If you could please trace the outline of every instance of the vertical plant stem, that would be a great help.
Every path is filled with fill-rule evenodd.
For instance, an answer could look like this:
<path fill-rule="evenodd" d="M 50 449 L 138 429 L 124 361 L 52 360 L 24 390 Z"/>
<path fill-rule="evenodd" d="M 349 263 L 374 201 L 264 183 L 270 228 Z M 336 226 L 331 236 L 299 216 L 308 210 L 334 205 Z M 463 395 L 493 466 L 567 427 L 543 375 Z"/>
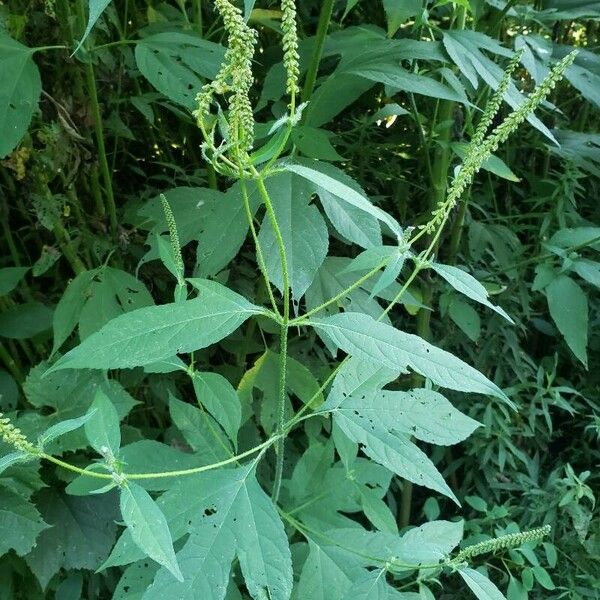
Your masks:
<path fill-rule="evenodd" d="M 6 349 L 1 343 L 0 346 L 0 357 L 5 365 L 13 376 L 17 383 L 21 384 L 24 380 L 24 376 L 19 365 L 17 363 L 15 359 Z"/>
<path fill-rule="evenodd" d="M 109 216 L 110 228 L 112 234 L 115 239 L 118 237 L 118 224 L 116 212 L 116 206 L 113 192 L 111 175 L 106 154 L 105 142 L 103 132 L 103 123 L 99 103 L 95 75 L 93 66 L 91 62 L 85 62 L 84 67 L 88 92 L 91 105 L 99 164 L 105 189 L 107 212 Z M 77 11 L 82 30 L 85 24 L 83 0 L 78 0 L 77 5 Z"/>
<path fill-rule="evenodd" d="M 289 307 L 290 301 L 289 278 L 285 245 L 268 192 L 262 178 L 258 178 L 257 184 L 266 208 L 266 212 L 274 232 L 280 257 L 282 271 L 283 301 L 283 312 L 280 330 L 280 346 L 279 379 L 277 415 L 278 420 L 277 427 L 277 434 L 283 434 L 285 419 L 286 381 L 287 371 L 287 340 L 289 321 Z M 272 494 L 273 501 L 277 502 L 280 492 L 283 469 L 285 442 L 285 437 L 281 435 L 277 442 L 276 449 L 276 471 Z"/>
<path fill-rule="evenodd" d="M 203 31 L 202 1 L 203 0 L 192 0 L 192 21 L 194 24 L 196 30 L 202 35 Z"/>
<path fill-rule="evenodd" d="M 333 0 L 323 0 L 316 35 L 315 45 L 307 73 L 301 97 L 303 102 L 308 101 L 312 94 L 315 84 L 319 66 L 323 51 L 325 39 L 331 19 L 333 7 Z"/>

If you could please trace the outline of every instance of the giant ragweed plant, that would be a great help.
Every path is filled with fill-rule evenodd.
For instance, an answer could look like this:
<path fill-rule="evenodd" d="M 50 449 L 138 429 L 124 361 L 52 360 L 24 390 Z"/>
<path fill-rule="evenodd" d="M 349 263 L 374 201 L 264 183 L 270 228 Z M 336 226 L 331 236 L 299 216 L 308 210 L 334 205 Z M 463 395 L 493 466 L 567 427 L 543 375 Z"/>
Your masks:
<path fill-rule="evenodd" d="M 243 591 L 255 599 L 412 597 L 400 592 L 457 572 L 479 598 L 502 598 L 495 584 L 474 566 L 481 555 L 535 543 L 550 533 L 547 527 L 503 536 L 458 549 L 463 536 L 463 521 L 433 521 L 400 533 L 394 516 L 383 500 L 393 478 L 433 490 L 458 504 L 455 492 L 416 441 L 445 447 L 462 441 L 481 425 L 452 406 L 441 390 L 480 394 L 512 408 L 508 394 L 475 368 L 417 335 L 395 328 L 395 307 L 418 304 L 410 286 L 424 270 L 437 274 L 458 292 L 511 320 L 506 312 L 492 303 L 484 286 L 464 270 L 437 261 L 438 242 L 453 211 L 485 162 L 544 100 L 576 57 L 571 53 L 557 63 L 531 93 L 492 130 L 520 56 L 516 54 L 484 111 L 445 195 L 424 225 L 404 225 L 373 203 L 354 180 L 331 163 L 298 157 L 294 134 L 304 107 L 296 105 L 300 75 L 294 1 L 282 1 L 281 20 L 287 113 L 269 125 L 268 139 L 257 147 L 252 65 L 258 36 L 238 8 L 227 0 L 214 0 L 229 44 L 216 76 L 198 91 L 193 114 L 203 138 L 202 154 L 213 171 L 236 180 L 224 194 L 209 190 L 195 202 L 209 202 L 214 218 L 227 219 L 244 234 L 227 259 L 211 265 L 211 254 L 199 255 L 194 278 L 186 278 L 181 244 L 190 226 L 176 219 L 177 195 L 162 195 L 147 212 L 159 224 L 151 240 L 150 258 L 160 258 L 176 280 L 173 303 L 157 305 L 138 288 L 138 305 L 110 319 L 78 344 L 29 377 L 28 390 L 39 393 L 43 385 L 94 395 L 87 413 L 56 423 L 32 442 L 6 417 L 0 416 L 0 436 L 13 451 L 1 458 L 0 470 L 43 459 L 71 475 L 66 491 L 74 496 L 118 493 L 123 532 L 100 570 L 127 565 L 113 597 L 224 599 Z M 134 402 L 116 381 L 94 373 L 128 369 L 142 377 L 171 373 L 181 378 L 181 388 L 194 390 L 198 406 L 178 399 L 178 386 L 161 387 L 172 420 L 188 447 L 185 453 L 151 440 L 127 441 L 119 423 Z M 266 348 L 252 366 L 245 365 L 249 352 L 241 349 L 243 371 L 236 390 L 226 377 L 211 370 L 208 349 L 218 344 L 231 354 L 250 342 L 257 328 Z M 75 326 L 68 312 L 79 289 L 117 277 L 108 266 L 78 274 L 58 306 L 54 350 L 57 354 Z M 249 231 L 262 281 L 254 288 L 227 281 L 226 267 Z M 330 231 L 314 199 L 318 198 L 340 243 L 353 242 L 364 249 L 353 259 L 328 255 Z M 326 371 L 312 372 L 312 361 L 292 352 L 294 341 L 313 337 L 316 355 L 326 356 Z M 98 459 L 88 465 L 61 458 L 63 451 L 93 447 Z M 286 442 L 292 432 L 308 439 L 304 452 Z M 334 284 L 320 279 L 328 271 Z M 136 466 L 152 464 L 156 456 L 157 469 Z M 323 48 L 317 39 L 317 61 Z"/>

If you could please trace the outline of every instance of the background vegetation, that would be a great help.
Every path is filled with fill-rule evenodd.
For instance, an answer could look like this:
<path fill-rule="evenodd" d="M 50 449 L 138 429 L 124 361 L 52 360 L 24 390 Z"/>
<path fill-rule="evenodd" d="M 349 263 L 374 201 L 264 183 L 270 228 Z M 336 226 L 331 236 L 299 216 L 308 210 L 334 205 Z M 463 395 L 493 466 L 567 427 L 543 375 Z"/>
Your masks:
<path fill-rule="evenodd" d="M 600 481 L 600 338 L 599 334 L 600 238 L 600 6 L 590 0 L 482 1 L 302 0 L 298 6 L 301 101 L 308 101 L 286 147 L 297 156 L 334 164 L 404 227 L 423 225 L 444 197 L 482 112 L 515 50 L 523 52 L 494 126 L 546 75 L 551 66 L 577 48 L 576 60 L 539 110 L 487 163 L 454 211 L 435 249 L 439 262 L 468 269 L 515 323 L 460 294 L 448 280 L 425 270 L 412 282 L 390 315 L 393 324 L 457 355 L 499 386 L 517 408 L 482 395 L 446 394 L 456 408 L 483 425 L 458 446 L 435 446 L 419 441 L 461 504 L 426 487 L 417 487 L 363 457 L 326 417 L 306 420 L 288 435 L 280 509 L 291 546 L 296 598 L 463 598 L 468 594 L 463 580 L 425 569 L 389 570 L 384 588 L 368 580 L 365 544 L 339 532 L 351 525 L 396 536 L 419 524 L 464 519 L 463 546 L 545 525 L 553 527 L 545 542 L 494 552 L 473 560 L 508 598 L 600 598 L 600 521 L 595 503 Z M 21 1 L 0 2 L 0 248 L 0 410 L 32 440 L 53 425 L 84 415 L 102 390 L 121 420 L 119 460 L 132 472 L 181 469 L 222 460 L 253 447 L 277 431 L 277 330 L 265 319 L 253 319 L 214 346 L 192 354 L 187 363 L 159 364 L 117 371 L 61 370 L 42 378 L 50 363 L 123 313 L 173 301 L 173 285 L 182 283 L 159 193 L 164 193 L 177 227 L 186 275 L 215 279 L 257 303 L 269 303 L 236 185 L 204 159 L 201 133 L 192 114 L 201 85 L 217 76 L 228 40 L 221 17 L 207 0 Z M 49 462 L 1 465 L 0 489 L 0 599 L 142 598 L 159 565 L 116 543 L 122 524 L 116 491 L 92 495 L 76 474 Z M 316 307 L 366 272 L 351 262 L 378 237 L 371 220 L 351 215 L 321 192 L 321 213 L 290 209 L 289 233 L 297 274 L 292 309 Z M 256 119 L 256 148 L 268 141 L 273 123 L 287 112 L 279 3 L 246 0 L 241 7 L 258 33 L 251 97 Z M 299 330 L 289 343 L 288 413 L 311 400 L 333 370 L 335 349 L 313 330 Z M 378 316 L 408 277 L 400 268 L 338 300 L 341 307 Z M 51 454 L 83 469 L 104 445 L 79 429 L 51 442 Z M 286 597 L 253 586 L 235 563 L 226 598 Z M 270 449 L 256 471 L 259 483 L 270 492 L 277 459 Z M 256 216 L 259 237 L 279 264 L 273 236 Z M 155 497 L 173 482 L 148 479 L 143 486 Z M 400 378 L 397 389 L 423 386 L 423 378 L 416 374 Z M 329 246 L 318 260 L 321 228 L 329 229 Z M 192 498 L 200 491 L 174 488 L 179 498 Z M 472 589 L 481 598 L 497 598 L 493 591 Z M 453 536 L 435 524 L 431 536 Z M 12 450 L 0 441 L 0 457 Z"/>

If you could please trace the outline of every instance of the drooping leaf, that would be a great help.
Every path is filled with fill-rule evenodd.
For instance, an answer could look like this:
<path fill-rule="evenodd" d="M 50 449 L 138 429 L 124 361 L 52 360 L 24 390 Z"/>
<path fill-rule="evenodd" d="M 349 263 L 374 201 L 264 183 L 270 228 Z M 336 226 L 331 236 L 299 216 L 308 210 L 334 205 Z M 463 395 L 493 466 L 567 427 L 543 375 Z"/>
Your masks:
<path fill-rule="evenodd" d="M 121 514 L 134 542 L 151 558 L 168 569 L 178 581 L 183 581 L 183 576 L 180 570 L 173 548 L 171 536 L 165 517 L 156 504 L 145 489 L 130 481 L 121 488 L 120 501 Z"/>
<path fill-rule="evenodd" d="M 302 178 L 289 172 L 276 175 L 267 179 L 266 184 L 286 250 L 288 275 L 293 296 L 298 302 L 312 282 L 327 253 L 328 247 L 328 232 L 325 222 L 315 205 L 309 204 L 311 193 L 310 185 Z M 267 271 L 272 282 L 281 290 L 284 288 L 280 255 L 275 232 L 267 214 L 263 220 L 258 238 L 265 259 Z"/>
<path fill-rule="evenodd" d="M 569 347 L 578 359 L 587 367 L 588 314 L 588 303 L 586 295 L 578 284 L 566 275 L 559 275 L 545 288 L 550 314 Z"/>
<path fill-rule="evenodd" d="M 410 441 L 409 435 L 395 431 L 392 423 L 386 423 L 385 414 L 381 415 L 371 402 L 366 404 L 366 409 L 363 413 L 362 399 L 356 403 L 349 400 L 350 409 L 340 408 L 333 413 L 336 423 L 345 434 L 352 440 L 358 443 L 366 455 L 395 473 L 415 483 L 437 491 L 451 498 L 457 502 L 456 498 L 433 463 L 429 459 L 417 446 Z"/>
<path fill-rule="evenodd" d="M 96 274 L 96 270 L 85 271 L 77 275 L 68 285 L 57 305 L 53 315 L 53 323 L 54 339 L 52 353 L 53 354 L 59 349 L 67 338 L 73 331 L 79 321 L 82 311 L 87 299 L 87 293 Z"/>
<path fill-rule="evenodd" d="M 505 394 L 482 374 L 455 356 L 432 345 L 415 335 L 402 332 L 367 315 L 356 313 L 344 313 L 321 319 L 312 318 L 310 322 L 315 328 L 323 330 L 332 338 L 336 345 L 347 353 L 381 365 L 393 370 L 401 370 L 408 366 L 437 385 L 460 391 L 479 393 L 493 396 L 509 402 Z"/>
<path fill-rule="evenodd" d="M 89 35 L 95 24 L 103 12 L 111 2 L 111 0 L 88 0 L 88 21 L 83 35 L 77 46 L 73 52 L 74 55 L 82 46 Z"/>
<path fill-rule="evenodd" d="M 193 109 L 195 105 L 195 96 L 202 86 L 202 78 L 215 79 L 224 57 L 223 47 L 191 33 L 175 31 L 152 34 L 137 42 L 135 52 L 136 64 L 144 77 L 160 92 L 172 101 L 189 109 Z"/>
<path fill-rule="evenodd" d="M 215 343 L 232 332 L 250 316 L 262 313 L 263 309 L 252 304 L 241 296 L 215 282 L 206 280 L 190 280 L 199 291 L 197 298 L 183 302 L 143 308 L 124 314 L 112 320 L 99 331 L 85 339 L 83 343 L 66 354 L 55 363 L 49 372 L 67 368 L 85 368 L 96 369 L 129 368 L 146 365 L 169 358 L 175 354 L 191 352 Z"/>
<path fill-rule="evenodd" d="M 8 155 L 16 146 L 27 131 L 33 114 L 37 107 L 41 89 L 41 83 L 39 71 L 32 57 L 34 50 L 27 47 L 9 37 L 4 33 L 0 31 L 0 159 Z"/>
<path fill-rule="evenodd" d="M 193 383 L 198 403 L 209 411 L 213 417 L 223 428 L 233 443 L 237 446 L 237 435 L 241 422 L 241 407 L 239 398 L 233 386 L 222 376 L 216 373 L 196 372 L 193 375 Z"/>
<path fill-rule="evenodd" d="M 192 448 L 201 457 L 203 461 L 215 463 L 227 459 L 233 455 L 231 445 L 223 434 L 216 421 L 204 411 L 194 406 L 171 397 L 169 401 L 169 410 L 174 424 L 181 432 L 186 441 Z"/>
<path fill-rule="evenodd" d="M 438 263 L 433 263 L 431 268 L 450 284 L 454 289 L 475 301 L 490 308 L 502 316 L 511 323 L 514 324 L 514 322 L 503 309 L 493 304 L 489 301 L 487 291 L 483 285 L 472 276 L 461 269 L 455 266 Z"/>
<path fill-rule="evenodd" d="M 121 442 L 121 434 L 120 429 L 119 416 L 112 402 L 102 390 L 98 390 L 91 406 L 91 412 L 94 411 L 93 415 L 85 424 L 85 433 L 92 447 L 102 455 L 106 454 L 108 448 L 113 456 L 117 455 Z"/>
<path fill-rule="evenodd" d="M 368 214 L 386 224 L 394 234 L 400 238 L 403 232 L 395 219 L 381 209 L 375 206 L 361 193 L 354 186 L 350 187 L 345 181 L 347 176 L 331 165 L 324 165 L 318 161 L 302 160 L 298 159 L 293 162 L 289 161 L 280 163 L 283 168 L 296 174 L 310 181 L 316 186 L 335 196 L 341 200 Z"/>
<path fill-rule="evenodd" d="M 492 581 L 478 571 L 468 567 L 460 567 L 458 572 L 469 588 L 479 600 L 506 600 L 505 596 L 498 589 Z"/>
<path fill-rule="evenodd" d="M 38 444 L 43 447 L 44 445 L 65 434 L 75 430 L 87 423 L 95 414 L 96 410 L 93 407 L 89 412 L 78 418 L 61 421 L 47 429 L 44 433 L 39 436 L 38 440 Z"/>

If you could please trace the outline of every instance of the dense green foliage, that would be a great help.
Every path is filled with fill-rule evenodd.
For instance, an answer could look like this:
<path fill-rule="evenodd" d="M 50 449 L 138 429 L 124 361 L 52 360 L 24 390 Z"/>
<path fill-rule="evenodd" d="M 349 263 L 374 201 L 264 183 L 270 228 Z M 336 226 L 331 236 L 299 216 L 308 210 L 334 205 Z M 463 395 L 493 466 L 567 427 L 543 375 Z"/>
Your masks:
<path fill-rule="evenodd" d="M 97 0 L 0 3 L 0 477 L 0 600 L 72 599 L 305 600 L 600 598 L 600 521 L 595 503 L 600 479 L 600 352 L 599 321 L 600 251 L 600 6 L 590 0 L 393 0 L 211 1 Z"/>

